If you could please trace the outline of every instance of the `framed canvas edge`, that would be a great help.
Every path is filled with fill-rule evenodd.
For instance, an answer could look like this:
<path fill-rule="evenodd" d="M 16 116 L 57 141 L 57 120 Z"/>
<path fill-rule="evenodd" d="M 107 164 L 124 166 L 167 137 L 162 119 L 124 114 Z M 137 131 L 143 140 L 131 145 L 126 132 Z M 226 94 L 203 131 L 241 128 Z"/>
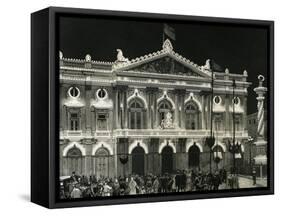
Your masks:
<path fill-rule="evenodd" d="M 56 208 L 75 207 L 108 205 L 125 204 L 172 201 L 189 200 L 200 199 L 223 198 L 264 195 L 270 195 L 274 194 L 274 21 L 268 20 L 258 20 L 246 19 L 228 18 L 208 17 L 181 15 L 163 14 L 120 11 L 101 10 L 89 9 L 54 7 L 49 7 L 49 50 L 50 55 L 49 58 L 49 88 L 50 92 L 49 105 L 49 138 L 50 142 L 49 149 L 49 204 L 48 208 Z M 257 190 L 237 191 L 212 193 L 165 195 L 157 197 L 139 197 L 111 199 L 82 201 L 64 202 L 56 202 L 56 175 L 55 171 L 56 165 L 56 150 L 55 146 L 57 142 L 56 137 L 56 129 L 57 125 L 55 119 L 57 110 L 55 99 L 57 95 L 55 90 L 58 86 L 58 81 L 56 78 L 56 72 L 58 63 L 58 59 L 56 57 L 56 40 L 55 36 L 56 32 L 55 26 L 56 16 L 63 13 L 87 15 L 118 16 L 126 17 L 149 18 L 175 20 L 206 22 L 215 22 L 227 24 L 240 24 L 261 25 L 268 28 L 269 32 L 269 66 L 270 70 L 268 74 L 270 83 L 269 88 L 269 119 L 268 123 L 269 133 L 268 142 L 269 140 L 269 145 L 268 157 L 270 154 L 269 161 L 269 173 L 268 187 L 261 190 Z"/>

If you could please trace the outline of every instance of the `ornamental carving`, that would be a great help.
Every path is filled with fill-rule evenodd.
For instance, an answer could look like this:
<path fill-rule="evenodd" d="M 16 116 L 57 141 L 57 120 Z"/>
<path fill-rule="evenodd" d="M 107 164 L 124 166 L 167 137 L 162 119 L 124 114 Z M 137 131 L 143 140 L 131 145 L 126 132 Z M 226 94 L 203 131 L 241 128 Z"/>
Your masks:
<path fill-rule="evenodd" d="M 173 117 L 172 113 L 171 112 L 167 112 L 165 115 L 165 118 L 162 120 L 160 125 L 161 129 L 173 129 L 174 127 L 173 120 L 172 116 Z"/>
<path fill-rule="evenodd" d="M 165 57 L 148 63 L 146 64 L 140 65 L 140 66 L 133 69 L 134 71 L 143 72 L 157 73 L 164 74 L 173 74 L 189 76 L 198 77 L 199 75 L 195 72 L 193 71 L 189 68 L 178 62 L 172 58 L 168 57 Z"/>

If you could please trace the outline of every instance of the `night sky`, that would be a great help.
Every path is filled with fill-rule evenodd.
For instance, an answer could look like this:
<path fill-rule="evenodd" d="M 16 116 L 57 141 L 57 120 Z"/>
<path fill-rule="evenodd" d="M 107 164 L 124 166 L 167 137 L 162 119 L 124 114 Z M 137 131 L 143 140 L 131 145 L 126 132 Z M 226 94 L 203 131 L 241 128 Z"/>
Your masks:
<path fill-rule="evenodd" d="M 162 49 L 163 23 L 166 23 L 175 29 L 176 37 L 176 41 L 172 41 L 173 46 L 175 51 L 199 65 L 204 65 L 207 59 L 212 59 L 223 68 L 228 68 L 231 73 L 235 73 L 242 74 L 245 69 L 248 71 L 248 81 L 254 83 L 248 90 L 248 113 L 256 112 L 256 95 L 252 89 L 258 85 L 257 75 L 262 74 L 267 80 L 268 58 L 268 32 L 266 28 L 244 25 L 234 26 L 211 23 L 185 22 L 150 19 L 115 19 L 91 17 L 61 17 L 59 23 L 59 47 L 65 57 L 72 58 L 84 58 L 86 54 L 91 54 L 92 60 L 111 61 L 116 61 L 117 48 L 122 49 L 124 56 L 130 59 L 138 57 Z"/>

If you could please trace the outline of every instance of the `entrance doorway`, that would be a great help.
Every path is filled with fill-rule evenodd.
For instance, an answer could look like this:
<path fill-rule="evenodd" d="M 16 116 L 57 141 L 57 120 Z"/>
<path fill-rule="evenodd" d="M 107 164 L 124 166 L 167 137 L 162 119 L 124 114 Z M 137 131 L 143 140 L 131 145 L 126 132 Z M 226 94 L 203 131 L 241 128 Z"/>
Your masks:
<path fill-rule="evenodd" d="M 80 150 L 76 147 L 74 147 L 68 151 L 66 159 L 67 159 L 67 171 L 66 175 L 71 175 L 72 172 L 75 172 L 77 175 L 81 175 L 82 173 L 82 154 Z"/>
<path fill-rule="evenodd" d="M 162 174 L 168 173 L 172 173 L 173 169 L 173 151 L 172 147 L 168 146 L 167 146 L 165 147 L 164 147 L 161 154 L 162 158 Z"/>
<path fill-rule="evenodd" d="M 188 162 L 189 168 L 199 168 L 200 162 L 200 150 L 198 146 L 194 143 L 189 149 L 188 154 Z"/>
<path fill-rule="evenodd" d="M 144 174 L 144 162 L 145 152 L 143 148 L 139 146 L 138 146 L 134 148 L 131 154 L 132 154 L 132 172 L 133 174 L 137 174 L 143 176 Z"/>

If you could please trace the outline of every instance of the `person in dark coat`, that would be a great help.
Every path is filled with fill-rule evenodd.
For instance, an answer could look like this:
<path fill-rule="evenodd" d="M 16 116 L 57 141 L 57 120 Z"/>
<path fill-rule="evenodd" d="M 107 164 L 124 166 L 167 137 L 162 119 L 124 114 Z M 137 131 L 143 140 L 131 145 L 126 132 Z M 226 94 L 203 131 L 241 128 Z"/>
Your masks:
<path fill-rule="evenodd" d="M 172 176 L 168 176 L 167 189 L 168 192 L 171 192 L 172 190 L 173 180 Z"/>
<path fill-rule="evenodd" d="M 176 191 L 179 192 L 180 191 L 181 177 L 179 171 L 177 171 L 177 173 L 175 177 L 175 179 Z"/>
<path fill-rule="evenodd" d="M 252 175 L 253 185 L 256 185 L 256 170 L 257 169 L 253 168 Z"/>
<path fill-rule="evenodd" d="M 219 174 L 218 171 L 216 171 L 213 177 L 213 182 L 212 180 L 213 184 L 213 188 L 214 190 L 218 190 L 219 188 L 220 183 L 221 185 L 221 179 Z"/>
<path fill-rule="evenodd" d="M 115 178 L 112 186 L 113 190 L 113 196 L 119 196 L 120 194 L 120 186 L 119 182 L 117 178 Z"/>
<path fill-rule="evenodd" d="M 162 183 L 163 191 L 164 193 L 168 192 L 168 174 L 166 174 L 163 176 Z"/>
<path fill-rule="evenodd" d="M 88 186 L 88 180 L 87 176 L 83 175 L 82 176 L 80 183 L 82 186 Z"/>
<path fill-rule="evenodd" d="M 186 171 L 183 171 L 182 176 L 181 187 L 181 191 L 185 191 L 186 190 L 187 176 L 185 172 Z"/>
<path fill-rule="evenodd" d="M 75 173 L 75 171 L 73 171 L 71 177 L 70 176 L 71 182 L 78 182 L 78 177 Z"/>
<path fill-rule="evenodd" d="M 195 183 L 196 175 L 194 171 L 195 170 L 191 170 L 190 178 L 191 184 L 190 190 L 193 191 L 195 188 Z"/>

